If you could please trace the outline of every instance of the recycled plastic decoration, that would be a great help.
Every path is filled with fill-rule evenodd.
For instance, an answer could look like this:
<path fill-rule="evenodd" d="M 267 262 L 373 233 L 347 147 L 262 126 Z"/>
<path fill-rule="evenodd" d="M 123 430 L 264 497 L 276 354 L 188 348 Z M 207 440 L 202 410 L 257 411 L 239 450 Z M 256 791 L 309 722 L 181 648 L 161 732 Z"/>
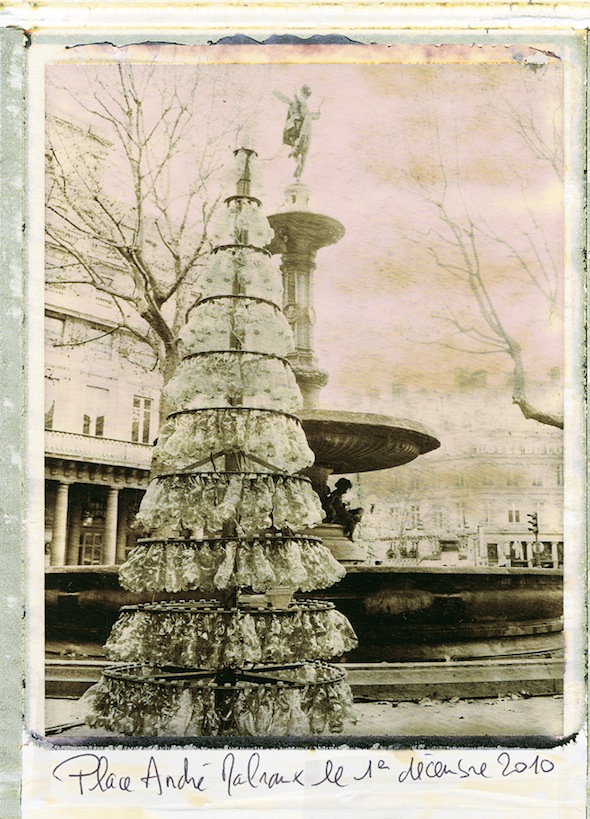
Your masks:
<path fill-rule="evenodd" d="M 356 646 L 356 637 L 347 619 L 329 602 L 299 601 L 283 609 L 242 605 L 226 610 L 210 601 L 178 601 L 124 607 L 105 647 L 109 658 L 116 661 L 145 662 L 154 665 L 169 665 L 215 669 L 223 667 L 241 667 L 255 663 L 291 663 L 304 660 L 309 661 L 340 655 Z"/>
<path fill-rule="evenodd" d="M 208 592 L 249 587 L 255 592 L 264 592 L 276 586 L 287 586 L 293 590 L 309 591 L 330 586 L 345 575 L 345 570 L 321 544 L 321 540 L 305 535 L 276 536 L 245 539 L 227 538 L 139 540 L 136 548 L 120 570 L 120 584 L 133 592 L 174 592 L 200 590 Z"/>
<path fill-rule="evenodd" d="M 253 667 L 237 670 L 231 683 L 218 682 L 213 672 L 169 667 L 153 667 L 146 664 L 132 664 L 106 669 L 101 682 L 87 691 L 85 696 L 94 713 L 90 725 L 113 730 L 113 726 L 126 735 L 162 736 L 263 735 L 311 735 L 326 732 L 341 732 L 352 709 L 352 698 L 349 685 L 345 681 L 345 671 L 339 667 L 317 662 L 313 664 Z"/>
<path fill-rule="evenodd" d="M 287 355 L 294 349 L 290 328 L 280 309 L 281 278 L 265 248 L 273 236 L 258 199 L 250 195 L 256 153 L 248 148 L 235 151 L 237 194 L 230 197 L 213 235 L 217 243 L 199 280 L 201 296 L 180 336 L 185 355 L 165 390 L 173 410 L 160 430 L 152 465 L 153 478 L 140 507 L 136 522 L 152 534 L 140 540 L 120 571 L 120 585 L 135 592 L 216 592 L 220 600 L 187 600 L 124 606 L 105 646 L 109 659 L 126 664 L 105 669 L 101 681 L 85 693 L 89 725 L 128 735 L 165 736 L 246 735 L 307 735 L 340 731 L 352 714 L 352 698 L 344 669 L 321 662 L 356 647 L 357 639 L 348 620 L 329 603 L 300 600 L 290 603 L 293 592 L 325 588 L 340 580 L 346 572 L 319 539 L 303 532 L 323 519 L 321 504 L 308 479 L 298 474 L 314 461 L 296 412 L 303 402 Z M 242 592 L 266 593 L 260 606 L 249 602 Z"/>

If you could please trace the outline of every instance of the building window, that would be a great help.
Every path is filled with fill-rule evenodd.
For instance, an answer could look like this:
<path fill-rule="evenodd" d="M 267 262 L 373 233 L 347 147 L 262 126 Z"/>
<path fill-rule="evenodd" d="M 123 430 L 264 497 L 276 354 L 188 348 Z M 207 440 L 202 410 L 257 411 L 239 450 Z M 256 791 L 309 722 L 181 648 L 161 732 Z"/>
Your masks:
<path fill-rule="evenodd" d="M 494 503 L 491 501 L 485 501 L 485 522 L 488 526 L 493 522 L 494 516 Z"/>
<path fill-rule="evenodd" d="M 138 442 L 146 444 L 150 442 L 150 430 L 152 407 L 152 399 L 140 396 L 134 396 L 133 401 L 132 428 L 131 441 Z"/>
<path fill-rule="evenodd" d="M 79 561 L 79 565 L 102 565 L 103 537 L 103 532 L 82 532 L 81 539 Z"/>
<path fill-rule="evenodd" d="M 533 476 L 532 482 L 532 486 L 537 487 L 542 487 L 543 485 L 543 479 L 541 475 L 537 473 L 536 472 Z"/>
<path fill-rule="evenodd" d="M 45 325 L 44 329 L 45 333 L 45 342 L 46 346 L 53 346 L 62 342 L 64 336 L 65 320 L 61 318 L 45 315 Z"/>
<path fill-rule="evenodd" d="M 488 565 L 492 566 L 497 565 L 499 561 L 498 543 L 487 543 L 487 555 Z"/>
<path fill-rule="evenodd" d="M 523 541 L 515 541 L 511 543 L 511 561 L 520 563 L 527 562 L 528 557 L 527 556 L 528 549 L 527 542 Z"/>
<path fill-rule="evenodd" d="M 112 335 L 106 335 L 96 338 L 90 342 L 91 348 L 97 358 L 106 359 L 110 359 L 112 355 Z"/>
<path fill-rule="evenodd" d="M 558 463 L 557 466 L 557 486 L 563 486 L 564 484 L 564 474 L 563 463 Z"/>
<path fill-rule="evenodd" d="M 71 321 L 69 326 L 68 345 L 79 349 L 86 357 L 107 360 L 111 358 L 113 345 L 112 343 L 113 329 L 106 327 L 81 321 Z"/>
<path fill-rule="evenodd" d="M 513 508 L 508 509 L 508 523 L 520 523 L 520 510 Z"/>
<path fill-rule="evenodd" d="M 409 510 L 408 521 L 408 528 L 413 529 L 419 527 L 421 522 L 420 513 L 420 506 L 415 504 L 410 506 Z"/>
<path fill-rule="evenodd" d="M 511 487 L 515 487 L 519 485 L 519 477 L 516 473 L 512 472 L 508 474 L 506 480 L 507 486 Z"/>
<path fill-rule="evenodd" d="M 86 345 L 98 359 L 111 359 L 112 353 L 112 330 L 94 325 L 90 325 L 86 330 L 88 340 Z"/>
<path fill-rule="evenodd" d="M 117 338 L 117 354 L 126 359 L 133 364 L 137 364 L 147 370 L 154 369 L 156 362 L 156 357 L 153 349 L 146 343 L 134 338 L 128 334 L 120 333 Z"/>
<path fill-rule="evenodd" d="M 45 430 L 52 430 L 54 427 L 55 405 L 58 380 L 50 377 L 45 376 L 45 419 L 44 426 Z"/>
<path fill-rule="evenodd" d="M 109 393 L 107 389 L 90 386 L 87 386 L 85 399 L 86 403 L 83 419 L 83 434 L 98 437 L 104 437 L 106 411 L 108 403 Z"/>
<path fill-rule="evenodd" d="M 444 513 L 442 509 L 437 508 L 434 513 L 434 523 L 436 528 L 441 529 L 444 527 Z"/>
<path fill-rule="evenodd" d="M 466 526 L 466 510 L 464 501 L 457 504 L 457 522 L 460 527 Z"/>
<path fill-rule="evenodd" d="M 104 487 L 87 485 L 79 487 L 80 541 L 78 563 L 82 565 L 102 565 L 106 511 L 106 493 Z"/>
<path fill-rule="evenodd" d="M 484 486 L 489 487 L 494 485 L 493 471 L 491 466 L 486 464 L 483 468 L 481 474 L 481 485 Z"/>

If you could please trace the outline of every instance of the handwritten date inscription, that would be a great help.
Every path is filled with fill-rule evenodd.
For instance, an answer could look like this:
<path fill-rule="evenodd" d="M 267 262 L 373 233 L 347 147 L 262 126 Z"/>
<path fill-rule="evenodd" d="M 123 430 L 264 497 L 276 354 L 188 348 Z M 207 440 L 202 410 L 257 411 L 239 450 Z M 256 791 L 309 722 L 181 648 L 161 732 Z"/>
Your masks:
<path fill-rule="evenodd" d="M 355 756 L 349 759 L 339 755 L 335 760 L 329 756 L 309 765 L 304 761 L 302 767 L 292 768 L 281 764 L 275 752 L 272 756 L 273 765 L 266 764 L 271 756 L 255 752 L 248 754 L 236 754 L 230 751 L 221 756 L 212 756 L 206 762 L 207 752 L 195 752 L 194 757 L 184 756 L 182 763 L 172 770 L 172 760 L 164 752 L 151 754 L 141 775 L 132 776 L 124 770 L 119 756 L 118 769 L 110 762 L 108 754 L 82 753 L 69 756 L 54 767 L 52 777 L 61 782 L 72 782 L 81 796 L 111 792 L 132 794 L 142 792 L 160 796 L 173 791 L 205 792 L 221 787 L 228 798 L 251 791 L 275 791 L 286 787 L 295 788 L 354 789 L 371 780 L 397 787 L 415 783 L 446 780 L 517 778 L 527 774 L 534 777 L 550 774 L 556 766 L 550 759 L 540 754 L 521 756 L 517 753 L 504 751 L 483 761 L 479 758 L 459 757 L 451 760 L 426 751 L 411 755 L 407 763 L 400 763 L 398 759 Z"/>

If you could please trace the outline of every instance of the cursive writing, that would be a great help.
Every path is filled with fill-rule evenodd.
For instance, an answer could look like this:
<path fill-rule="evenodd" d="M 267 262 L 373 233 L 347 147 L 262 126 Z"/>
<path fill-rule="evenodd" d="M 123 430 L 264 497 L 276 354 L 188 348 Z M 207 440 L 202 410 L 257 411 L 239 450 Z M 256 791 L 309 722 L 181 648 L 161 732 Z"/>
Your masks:
<path fill-rule="evenodd" d="M 227 796 L 232 796 L 236 790 L 242 786 L 246 786 L 252 789 L 263 787 L 270 790 L 280 785 L 293 784 L 304 786 L 303 775 L 303 769 L 293 771 L 288 774 L 277 771 L 268 771 L 264 768 L 261 769 L 261 758 L 259 752 L 251 753 L 244 768 L 238 769 L 235 756 L 231 751 L 223 759 L 221 770 L 222 781 L 226 784 Z"/>
<path fill-rule="evenodd" d="M 59 781 L 64 776 L 78 780 L 79 791 L 82 796 L 87 792 L 99 791 L 104 792 L 114 790 L 133 792 L 131 785 L 131 777 L 126 775 L 118 775 L 109 770 L 109 759 L 104 755 L 99 756 L 92 753 L 83 753 L 68 758 L 56 766 L 52 773 L 53 777 Z"/>
<path fill-rule="evenodd" d="M 197 780 L 189 771 L 189 762 L 187 757 L 184 757 L 182 773 L 177 777 L 161 774 L 158 765 L 154 756 L 150 756 L 145 776 L 139 778 L 147 790 L 152 789 L 159 795 L 163 794 L 165 790 L 181 790 L 186 787 L 191 787 L 196 791 L 203 792 L 206 790 L 205 783 L 205 778 L 202 774 Z M 210 763 L 204 763 L 203 767 L 207 766 Z"/>
<path fill-rule="evenodd" d="M 501 776 L 506 777 L 515 774 L 521 774 L 527 771 L 531 771 L 536 775 L 549 773 L 554 770 L 555 766 L 552 761 L 537 754 L 532 761 L 518 760 L 514 760 L 508 752 L 503 752 L 497 758 L 498 764 L 502 766 Z"/>
<path fill-rule="evenodd" d="M 52 774 L 55 779 L 62 782 L 64 777 L 77 780 L 80 795 L 97 791 L 103 793 L 114 790 L 132 793 L 138 789 L 132 787 L 133 781 L 130 775 L 121 775 L 110 769 L 110 764 L 107 756 L 85 753 L 69 757 L 54 768 Z M 167 790 L 182 790 L 187 787 L 200 792 L 205 792 L 205 775 L 193 776 L 190 770 L 188 757 L 184 757 L 182 770 L 179 776 L 161 772 L 153 754 L 149 759 L 145 775 L 138 778 L 144 789 L 160 796 Z M 207 761 L 202 767 L 208 766 Z"/>
<path fill-rule="evenodd" d="M 473 779 L 482 780 L 549 775 L 555 770 L 555 763 L 547 756 L 519 751 L 488 753 L 484 757 L 422 751 L 412 752 L 407 762 L 400 764 L 399 758 L 356 754 L 348 758 L 344 755 L 315 755 L 312 759 L 259 752 L 231 751 L 209 756 L 202 752 L 184 755 L 171 757 L 164 752 L 155 751 L 147 757 L 145 768 L 133 776 L 125 769 L 123 756 L 116 754 L 114 763 L 107 754 L 87 752 L 71 755 L 53 767 L 51 776 L 59 782 L 74 782 L 81 797 L 112 792 L 131 794 L 140 793 L 158 797 L 175 792 L 205 793 L 209 789 L 222 791 L 230 798 L 247 792 L 305 788 L 338 790 L 359 788 L 371 780 L 407 787 L 415 784 L 426 785 L 432 781 Z"/>
<path fill-rule="evenodd" d="M 412 756 L 408 765 L 398 776 L 398 782 L 402 783 L 407 780 L 418 781 L 433 779 L 442 779 L 448 777 L 456 777 L 460 779 L 465 779 L 471 777 L 490 778 L 486 772 L 488 766 L 486 762 L 482 762 L 478 765 L 467 765 L 461 757 L 455 765 L 450 765 L 440 759 L 430 758 L 424 761 Z M 425 757 L 431 757 L 431 754 L 426 753 Z"/>

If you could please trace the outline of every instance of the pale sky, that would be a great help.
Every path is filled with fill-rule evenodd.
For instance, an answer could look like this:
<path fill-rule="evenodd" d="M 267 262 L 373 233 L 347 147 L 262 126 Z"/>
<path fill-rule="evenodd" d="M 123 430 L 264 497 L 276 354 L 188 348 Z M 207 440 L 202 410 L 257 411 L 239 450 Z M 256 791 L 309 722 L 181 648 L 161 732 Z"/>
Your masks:
<path fill-rule="evenodd" d="M 538 69 L 522 62 L 547 60 L 530 48 L 402 47 L 352 47 L 304 50 L 308 63 L 277 63 L 277 57 L 295 61 L 302 50 L 272 46 L 264 51 L 269 64 L 206 64 L 213 52 L 202 47 L 119 50 L 95 46 L 92 54 L 101 61 L 144 59 L 173 60 L 158 70 L 173 83 L 177 72 L 201 71 L 199 107 L 194 116 L 196 130 L 207 116 L 230 122 L 239 109 L 248 139 L 259 153 L 264 178 L 263 205 L 269 215 L 282 205 L 284 187 L 291 182 L 294 164 L 281 140 L 287 106 L 273 95 L 275 88 L 289 97 L 304 84 L 311 86 L 310 110 L 320 110 L 320 118 L 314 122 L 310 151 L 302 180 L 312 189 L 310 209 L 339 219 L 347 231 L 340 244 L 319 251 L 315 281 L 315 346 L 320 365 L 330 373 L 330 383 L 322 394 L 322 406 L 357 409 L 359 395 L 368 396 L 374 410 L 405 416 L 403 401 L 396 412 L 391 384 L 448 393 L 454 390 L 456 368 L 488 369 L 491 383 L 506 391 L 505 407 L 510 409 L 507 357 L 499 355 L 469 355 L 432 344 L 439 339 L 462 347 L 462 341 L 449 335 L 449 325 L 433 316 L 449 306 L 463 319 L 479 322 L 465 287 L 442 270 L 428 250 L 433 246 L 440 252 L 445 239 L 435 235 L 437 210 L 424 196 L 440 193 L 446 179 L 446 201 L 452 215 L 463 220 L 468 216 L 490 235 L 479 247 L 479 259 L 503 322 L 521 344 L 530 376 L 544 384 L 543 395 L 550 410 L 556 406 L 548 386 L 550 369 L 562 366 L 561 299 L 551 317 L 544 298 L 515 262 L 515 251 L 521 253 L 533 276 L 541 280 L 544 268 L 563 278 L 563 185 L 548 162 L 539 158 L 518 129 L 521 121 L 550 144 L 561 136 L 562 69 L 557 59 Z M 47 77 L 83 90 L 83 73 L 76 64 L 92 56 L 86 48 L 67 55 L 68 65 L 46 67 Z M 66 114 L 84 122 L 85 113 L 61 93 L 49 92 L 46 112 Z M 233 60 L 262 52 L 225 49 L 215 55 Z M 236 147 L 231 136 L 221 154 Z"/>

